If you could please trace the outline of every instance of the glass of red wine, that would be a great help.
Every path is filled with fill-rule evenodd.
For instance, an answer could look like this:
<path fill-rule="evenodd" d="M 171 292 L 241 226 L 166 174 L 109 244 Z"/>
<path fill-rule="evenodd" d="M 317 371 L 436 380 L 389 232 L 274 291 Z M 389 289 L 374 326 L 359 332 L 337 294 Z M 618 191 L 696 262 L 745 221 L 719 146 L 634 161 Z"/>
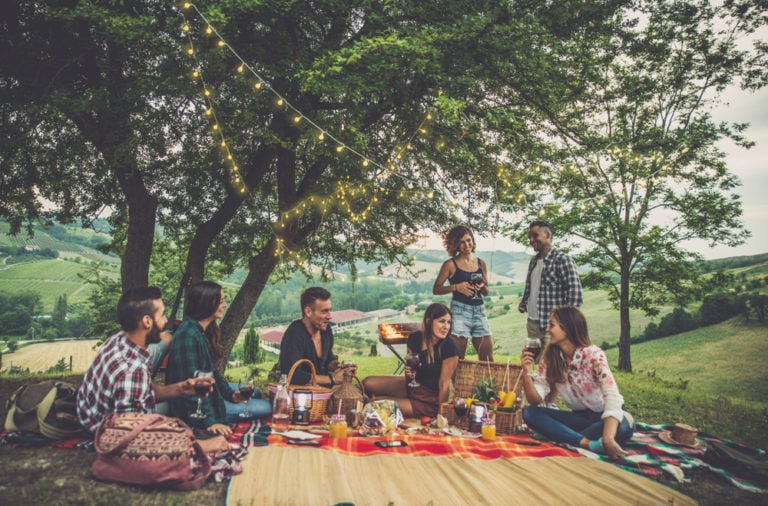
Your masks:
<path fill-rule="evenodd" d="M 420 386 L 420 383 L 416 379 L 416 370 L 420 367 L 421 363 L 419 356 L 414 354 L 409 354 L 406 360 L 406 364 L 409 368 L 413 376 L 408 384 L 409 387 L 414 388 Z"/>
<path fill-rule="evenodd" d="M 534 376 L 537 374 L 537 362 L 542 351 L 542 347 L 541 340 L 537 338 L 527 338 L 524 350 L 526 352 L 532 353 L 533 357 L 534 363 L 531 368 L 531 375 Z"/>
<path fill-rule="evenodd" d="M 250 418 L 250 413 L 248 409 L 248 401 L 252 398 L 255 391 L 254 383 L 254 379 L 242 378 L 238 384 L 238 389 L 241 399 L 243 399 L 243 410 L 238 416 L 241 418 Z"/>
<path fill-rule="evenodd" d="M 483 277 L 482 273 L 478 272 L 474 272 L 470 274 L 470 284 L 472 284 L 475 289 L 472 299 L 481 299 L 480 293 L 480 289 L 479 288 L 483 281 Z"/>
<path fill-rule="evenodd" d="M 202 400 L 209 394 L 212 384 L 213 372 L 209 371 L 195 370 L 193 377 L 198 378 L 204 377 L 212 379 L 209 381 L 199 381 L 194 385 L 195 392 L 198 398 L 197 410 L 189 416 L 195 420 L 202 420 L 206 418 L 205 414 L 202 410 Z"/>
<path fill-rule="evenodd" d="M 468 412 L 468 407 L 465 398 L 459 397 L 454 398 L 454 410 L 457 418 L 461 418 L 465 416 Z"/>

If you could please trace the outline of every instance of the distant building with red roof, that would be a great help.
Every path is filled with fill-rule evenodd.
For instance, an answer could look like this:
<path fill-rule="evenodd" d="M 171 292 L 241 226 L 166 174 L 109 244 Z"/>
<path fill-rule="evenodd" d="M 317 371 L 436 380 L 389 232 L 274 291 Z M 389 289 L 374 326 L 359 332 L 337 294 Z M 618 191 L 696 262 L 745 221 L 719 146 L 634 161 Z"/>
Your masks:
<path fill-rule="evenodd" d="M 375 317 L 364 312 L 353 309 L 344 309 L 346 310 L 332 311 L 332 319 L 331 323 L 334 330 L 338 329 L 340 330 L 361 324 L 375 321 Z"/>
<path fill-rule="evenodd" d="M 266 341 L 275 345 L 279 347 L 282 341 L 284 333 L 285 332 L 277 330 L 273 330 L 265 333 L 260 336 L 260 340 Z"/>
<path fill-rule="evenodd" d="M 345 309 L 347 310 L 332 311 L 332 318 L 331 325 L 334 330 L 341 330 L 361 324 L 375 321 L 377 319 L 376 315 L 352 309 Z M 260 335 L 261 346 L 270 351 L 278 353 L 281 345 L 284 334 L 284 330 L 270 330 Z"/>

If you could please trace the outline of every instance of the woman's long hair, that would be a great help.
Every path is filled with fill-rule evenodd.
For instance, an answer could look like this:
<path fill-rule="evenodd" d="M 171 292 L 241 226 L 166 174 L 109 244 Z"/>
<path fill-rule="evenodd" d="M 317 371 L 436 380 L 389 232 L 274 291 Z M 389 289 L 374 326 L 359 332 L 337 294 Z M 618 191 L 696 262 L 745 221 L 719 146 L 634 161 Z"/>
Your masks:
<path fill-rule="evenodd" d="M 556 320 L 564 331 L 567 339 L 577 348 L 591 345 L 586 320 L 583 314 L 577 307 L 568 305 L 553 308 L 550 314 L 550 318 Z M 546 366 L 546 376 L 551 390 L 545 402 L 552 402 L 557 394 L 555 383 L 566 383 L 568 367 L 564 354 L 558 346 L 549 344 L 544 351 L 542 359 Z"/>
<path fill-rule="evenodd" d="M 184 311 L 184 315 L 198 321 L 208 318 L 215 314 L 221 302 L 222 286 L 212 281 L 200 281 L 189 286 L 187 290 Z M 213 358 L 217 361 L 224 353 L 224 347 L 221 341 L 221 331 L 215 319 L 205 329 L 204 334 L 208 340 Z"/>
<path fill-rule="evenodd" d="M 435 320 L 447 314 L 452 315 L 450 309 L 442 303 L 433 303 L 426 309 L 423 320 L 422 342 L 427 352 L 427 363 L 434 363 L 435 349 L 432 342 L 433 332 L 432 334 L 433 323 Z M 440 354 L 440 349 L 443 343 L 442 340 L 437 347 L 437 353 Z"/>

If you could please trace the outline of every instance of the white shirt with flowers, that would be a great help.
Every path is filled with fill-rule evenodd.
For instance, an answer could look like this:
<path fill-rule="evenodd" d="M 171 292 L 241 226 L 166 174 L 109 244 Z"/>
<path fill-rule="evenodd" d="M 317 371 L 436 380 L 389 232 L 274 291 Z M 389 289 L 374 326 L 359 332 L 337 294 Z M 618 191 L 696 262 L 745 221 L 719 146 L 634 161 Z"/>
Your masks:
<path fill-rule="evenodd" d="M 602 419 L 613 417 L 620 421 L 624 418 L 622 408 L 624 401 L 609 367 L 605 353 L 596 344 L 576 349 L 571 363 L 568 368 L 567 383 L 555 383 L 556 390 L 568 407 L 573 410 L 583 410 L 587 409 L 597 413 L 602 413 Z M 534 381 L 534 385 L 541 398 L 545 398 L 550 391 L 550 386 L 546 379 L 546 367 L 543 361 L 539 367 L 539 373 Z"/>

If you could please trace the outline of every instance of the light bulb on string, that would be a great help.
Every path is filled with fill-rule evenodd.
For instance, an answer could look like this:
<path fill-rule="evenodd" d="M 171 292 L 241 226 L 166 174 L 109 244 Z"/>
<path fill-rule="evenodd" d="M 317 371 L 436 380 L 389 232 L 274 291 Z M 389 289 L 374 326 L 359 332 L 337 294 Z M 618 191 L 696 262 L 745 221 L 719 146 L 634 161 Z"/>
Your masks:
<path fill-rule="evenodd" d="M 253 84 L 255 90 L 259 90 L 266 85 L 269 89 L 269 84 L 265 82 L 263 78 L 250 68 L 247 64 L 225 40 L 218 34 L 213 26 L 193 3 L 185 3 L 184 7 L 193 9 L 202 19 L 205 24 L 205 34 L 217 34 L 217 45 L 222 48 L 226 47 L 236 58 L 240 60 L 240 64 L 237 68 L 238 73 L 242 73 L 248 70 L 258 79 Z M 363 160 L 362 164 L 365 168 L 372 163 L 382 169 L 386 167 L 368 159 L 354 149 L 340 142 L 336 149 L 340 153 L 344 150 L 348 150 Z M 433 116 L 431 112 L 427 112 L 424 119 L 415 132 L 408 137 L 408 130 L 403 130 L 403 135 L 408 139 L 413 140 L 416 134 L 421 133 L 425 135 L 429 132 L 423 126 L 424 122 L 433 120 Z M 301 112 L 275 92 L 278 98 L 277 105 L 281 107 L 285 106 L 295 111 L 302 122 L 306 118 Z M 324 140 L 325 136 L 325 132 L 320 129 L 320 127 L 307 118 L 311 125 L 319 130 L 318 140 Z M 188 53 L 191 55 L 196 54 L 191 44 Z M 329 137 L 337 142 L 339 142 L 334 136 L 329 134 Z M 394 173 L 396 169 L 394 165 L 389 167 Z M 413 149 L 409 143 L 405 149 Z M 187 30 L 187 38 L 192 30 Z M 298 123 L 300 119 L 293 119 Z M 397 159 L 402 159 L 401 154 Z M 190 26 L 185 20 L 186 26 Z M 404 150 L 400 148 L 400 153 Z M 198 76 L 202 79 L 202 75 Z"/>

